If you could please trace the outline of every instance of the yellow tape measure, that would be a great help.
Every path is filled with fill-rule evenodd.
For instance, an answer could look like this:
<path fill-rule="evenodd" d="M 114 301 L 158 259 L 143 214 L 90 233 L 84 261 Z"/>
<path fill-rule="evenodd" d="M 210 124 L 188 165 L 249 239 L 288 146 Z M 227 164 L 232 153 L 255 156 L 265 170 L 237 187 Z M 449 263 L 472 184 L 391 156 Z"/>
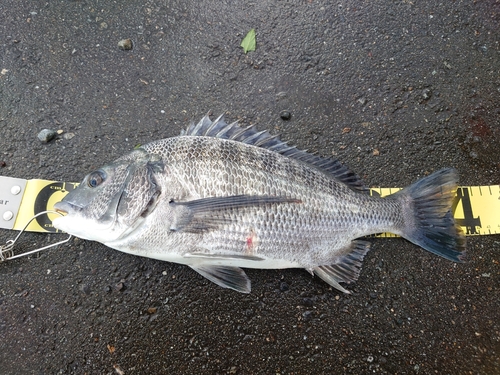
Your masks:
<path fill-rule="evenodd" d="M 22 230 L 28 221 L 36 214 L 48 210 L 52 210 L 55 203 L 61 200 L 67 193 L 76 188 L 77 183 L 62 182 L 42 180 L 26 180 L 0 176 L 0 228 L 7 229 Z M 463 186 L 458 188 L 454 212 L 455 219 L 467 235 L 487 235 L 500 233 L 500 185 L 492 185 L 490 186 Z M 33 220 L 25 230 L 36 232 L 59 232 L 51 224 L 56 214 L 44 214 Z M 397 192 L 401 188 L 371 188 L 371 195 L 385 196 Z M 382 234 L 383 237 L 393 237 L 393 234 Z"/>
<path fill-rule="evenodd" d="M 14 178 L 0 176 L 0 228 L 18 230 L 22 230 L 26 224 L 37 214 L 41 212 L 53 209 L 53 205 L 59 201 L 70 191 L 76 188 L 77 183 L 72 183 L 52 181 L 35 179 L 31 180 L 25 180 Z M 52 220 L 58 215 L 54 214 L 44 214 L 39 216 L 26 227 L 25 231 L 38 232 L 60 232 L 52 226 Z"/>
<path fill-rule="evenodd" d="M 453 212 L 456 222 L 460 225 L 467 236 L 478 235 L 483 235 L 500 234 L 500 185 L 491 185 L 489 186 L 462 186 L 458 188 Z M 401 190 L 401 188 L 370 188 L 370 195 L 386 196 Z M 397 237 L 393 234 L 383 233 L 381 237 Z"/>

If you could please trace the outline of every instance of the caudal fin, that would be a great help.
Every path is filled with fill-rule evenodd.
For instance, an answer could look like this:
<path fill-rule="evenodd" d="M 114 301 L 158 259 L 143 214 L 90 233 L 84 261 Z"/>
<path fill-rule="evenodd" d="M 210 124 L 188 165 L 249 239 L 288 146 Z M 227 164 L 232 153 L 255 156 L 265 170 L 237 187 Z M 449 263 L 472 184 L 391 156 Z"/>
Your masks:
<path fill-rule="evenodd" d="M 456 169 L 442 169 L 418 181 L 412 185 L 396 193 L 391 197 L 399 199 L 403 206 L 405 224 L 400 233 L 406 239 L 435 254 L 456 262 L 464 261 L 466 240 L 461 229 L 455 222 L 451 211 L 458 184 L 458 175 Z"/>

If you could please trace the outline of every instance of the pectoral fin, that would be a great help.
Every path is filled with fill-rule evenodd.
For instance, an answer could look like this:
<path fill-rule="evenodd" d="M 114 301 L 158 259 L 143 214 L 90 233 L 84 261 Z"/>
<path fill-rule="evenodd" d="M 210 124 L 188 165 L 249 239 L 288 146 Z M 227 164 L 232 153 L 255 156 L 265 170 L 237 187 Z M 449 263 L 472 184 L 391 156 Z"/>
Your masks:
<path fill-rule="evenodd" d="M 224 288 L 229 288 L 242 293 L 250 293 L 251 289 L 251 282 L 243 270 L 239 267 L 221 266 L 211 266 L 189 266 L 194 270 L 206 278 L 218 285 Z"/>
<path fill-rule="evenodd" d="M 234 211 L 239 209 L 263 206 L 264 205 L 290 203 L 301 203 L 301 200 L 285 197 L 263 196 L 241 195 L 236 196 L 220 197 L 212 197 L 183 202 L 172 201 L 170 205 L 175 210 L 174 219 L 169 230 L 176 231 L 182 231 L 196 233 L 216 229 L 224 224 L 230 223 L 235 218 Z"/>

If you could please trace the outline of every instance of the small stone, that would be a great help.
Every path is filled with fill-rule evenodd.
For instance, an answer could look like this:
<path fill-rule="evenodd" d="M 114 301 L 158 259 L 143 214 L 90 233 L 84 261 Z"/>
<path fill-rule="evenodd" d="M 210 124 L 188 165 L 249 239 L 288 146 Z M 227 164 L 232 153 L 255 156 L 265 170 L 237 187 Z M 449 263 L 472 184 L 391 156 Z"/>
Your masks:
<path fill-rule="evenodd" d="M 254 315 L 254 313 L 252 309 L 248 309 L 245 311 L 245 315 L 248 317 L 250 317 Z"/>
<path fill-rule="evenodd" d="M 363 97 L 361 98 L 359 98 L 358 101 L 360 104 L 364 106 L 367 102 L 367 99 Z"/>
<path fill-rule="evenodd" d="M 285 110 L 283 111 L 281 111 L 280 115 L 281 119 L 286 121 L 290 120 L 291 116 L 291 113 L 289 111 Z"/>
<path fill-rule="evenodd" d="M 118 42 L 118 47 L 123 50 L 130 50 L 133 48 L 133 44 L 131 39 L 123 39 Z"/>
<path fill-rule="evenodd" d="M 44 143 L 47 143 L 53 139 L 54 139 L 57 134 L 57 132 L 53 130 L 49 129 L 43 129 L 43 130 L 39 132 L 38 137 L 39 140 Z"/>
<path fill-rule="evenodd" d="M 247 336 L 246 334 L 242 340 L 242 342 L 244 342 L 251 341 L 254 337 L 254 335 L 247 334 Z"/>
<path fill-rule="evenodd" d="M 280 92 L 276 94 L 276 96 L 278 100 L 283 98 L 287 97 L 287 93 L 285 92 Z"/>
<path fill-rule="evenodd" d="M 80 288 L 80 289 L 84 294 L 89 295 L 91 291 L 90 288 L 90 286 L 86 284 L 83 284 Z"/>
<path fill-rule="evenodd" d="M 308 307 L 312 307 L 314 303 L 312 299 L 305 297 L 307 298 L 303 298 L 302 303 L 302 305 Z"/>
<path fill-rule="evenodd" d="M 285 282 L 281 282 L 280 287 L 280 291 L 283 292 L 288 291 L 289 289 L 289 285 Z"/>
<path fill-rule="evenodd" d="M 432 94 L 432 90 L 428 89 L 424 89 L 422 92 L 422 98 L 425 100 L 427 100 L 431 98 Z"/>
<path fill-rule="evenodd" d="M 269 332 L 269 333 L 265 340 L 267 341 L 265 342 L 269 342 L 274 343 L 276 340 L 276 334 L 275 336 L 274 332 Z"/>
<path fill-rule="evenodd" d="M 313 315 L 312 311 L 306 310 L 308 311 L 306 311 L 302 314 L 303 318 L 304 321 L 306 322 L 311 320 L 313 316 Z"/>

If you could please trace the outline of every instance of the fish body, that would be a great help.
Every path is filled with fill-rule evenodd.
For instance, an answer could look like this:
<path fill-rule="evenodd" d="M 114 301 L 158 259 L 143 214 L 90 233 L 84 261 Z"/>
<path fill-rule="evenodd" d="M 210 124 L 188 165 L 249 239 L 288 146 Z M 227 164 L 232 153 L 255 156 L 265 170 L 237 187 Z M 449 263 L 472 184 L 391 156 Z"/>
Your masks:
<path fill-rule="evenodd" d="M 371 246 L 368 241 L 358 239 L 367 235 L 383 232 L 395 233 L 438 255 L 454 261 L 461 261 L 465 247 L 465 238 L 451 216 L 451 206 L 457 187 L 457 172 L 451 168 L 439 171 L 386 198 L 372 197 L 358 177 L 339 162 L 310 154 L 288 145 L 266 131 L 258 132 L 252 128 L 242 128 L 235 123 L 228 125 L 221 117 L 213 122 L 206 116 L 197 124 L 192 124 L 183 135 L 152 142 L 87 175 L 78 188 L 68 194 L 55 208 L 66 215 L 54 220 L 55 227 L 81 238 L 98 241 L 112 248 L 128 253 L 187 265 L 216 284 L 242 292 L 250 292 L 250 281 L 241 268 L 304 268 L 343 292 L 348 292 L 339 282 L 350 283 L 358 278 L 363 258 Z"/>

